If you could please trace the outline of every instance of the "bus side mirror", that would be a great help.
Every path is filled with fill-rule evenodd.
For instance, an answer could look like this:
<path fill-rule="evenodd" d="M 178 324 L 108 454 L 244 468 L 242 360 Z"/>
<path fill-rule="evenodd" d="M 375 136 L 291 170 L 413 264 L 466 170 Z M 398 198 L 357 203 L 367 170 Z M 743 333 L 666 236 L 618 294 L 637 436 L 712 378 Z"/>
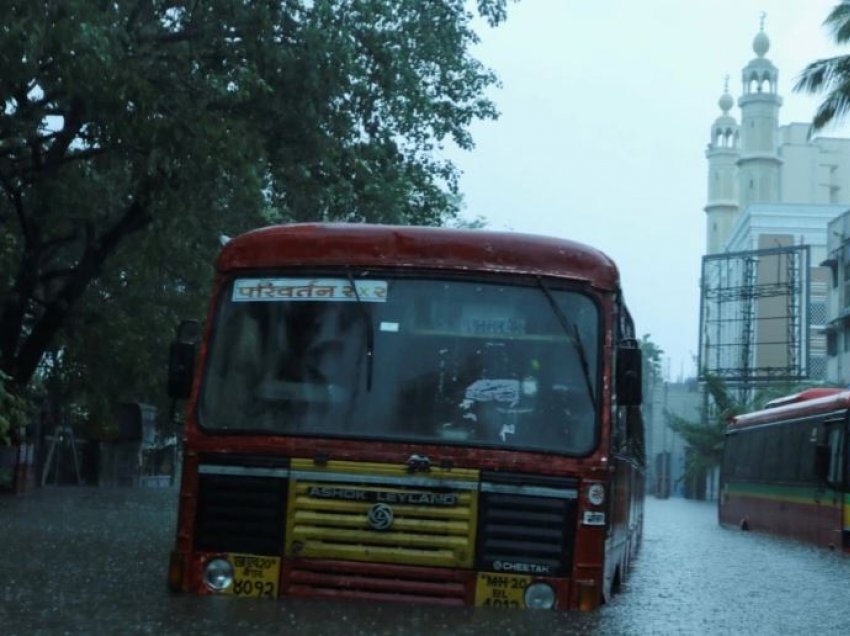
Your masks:
<path fill-rule="evenodd" d="M 194 343 L 197 339 L 200 325 L 194 319 L 181 322 L 177 329 L 176 337 L 170 347 L 168 377 L 168 395 L 173 399 L 186 399 L 190 395 L 193 381 L 196 351 L 196 347 Z"/>
<path fill-rule="evenodd" d="M 814 463 L 814 473 L 818 481 L 825 483 L 829 481 L 830 467 L 830 446 L 824 443 L 820 443 L 815 446 Z"/>
<path fill-rule="evenodd" d="M 634 340 L 622 343 L 617 349 L 616 372 L 616 390 L 618 406 L 639 406 L 642 402 L 642 352 Z"/>
<path fill-rule="evenodd" d="M 170 348 L 168 378 L 168 395 L 173 399 L 185 399 L 189 397 L 191 390 L 194 371 L 195 351 L 195 346 L 191 343 L 175 341 L 171 344 Z"/>

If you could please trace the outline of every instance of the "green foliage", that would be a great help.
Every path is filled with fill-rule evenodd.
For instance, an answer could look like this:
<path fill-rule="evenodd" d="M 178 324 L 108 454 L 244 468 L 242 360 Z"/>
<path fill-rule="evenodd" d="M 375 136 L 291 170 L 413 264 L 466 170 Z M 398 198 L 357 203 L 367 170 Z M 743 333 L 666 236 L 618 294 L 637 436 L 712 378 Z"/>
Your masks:
<path fill-rule="evenodd" d="M 714 403 L 711 417 L 706 417 L 706 422 L 694 422 L 668 412 L 665 415 L 669 427 L 681 436 L 689 450 L 685 459 L 684 476 L 686 480 L 696 477 L 717 466 L 722 458 L 725 430 L 732 417 L 749 410 L 748 405 L 737 402 L 723 381 L 718 376 L 707 376 L 705 387 Z"/>
<path fill-rule="evenodd" d="M 124 399 L 145 400 L 163 408 L 162 385 L 168 341 L 178 320 L 203 314 L 220 233 L 234 235 L 252 227 L 278 221 L 361 221 L 437 225 L 454 218 L 458 209 L 457 170 L 436 153 L 448 139 L 470 149 L 470 123 L 497 116 L 484 93 L 497 79 L 468 52 L 477 40 L 464 0 L 226 0 L 192 1 L 8 0 L 0 33 L 0 350 L 0 367 L 17 387 L 25 387 L 39 368 L 64 403 L 70 401 L 90 424 L 108 417 L 109 405 Z M 479 13 L 493 25 L 505 18 L 506 0 L 478 0 Z"/>
<path fill-rule="evenodd" d="M 662 374 L 661 359 L 664 352 L 658 345 L 651 340 L 650 334 L 644 334 L 640 339 L 639 344 L 642 354 L 642 369 L 643 393 L 645 401 L 649 401 L 654 387 L 662 378 Z"/>
<path fill-rule="evenodd" d="M 735 416 L 762 409 L 770 400 L 802 391 L 807 385 L 785 383 L 769 385 L 754 392 L 746 391 L 744 397 L 736 396 L 734 390 L 726 385 L 722 378 L 708 374 L 704 387 L 710 398 L 710 406 L 700 422 L 691 421 L 669 412 L 665 413 L 668 426 L 682 437 L 689 451 L 686 455 L 684 475 L 685 479 L 695 478 L 719 465 L 722 459 L 727 426 Z"/>
<path fill-rule="evenodd" d="M 488 226 L 488 220 L 483 216 L 479 215 L 473 218 L 457 218 L 449 224 L 452 227 L 460 229 L 486 229 Z"/>
<path fill-rule="evenodd" d="M 850 111 L 850 55 L 841 55 L 815 61 L 806 66 L 793 89 L 798 92 L 814 93 L 825 93 L 826 95 L 816 111 L 812 124 L 813 132 L 820 130 L 831 123 L 844 119 Z M 850 0 L 843 0 L 833 8 L 823 23 L 831 31 L 836 44 L 840 46 L 850 42 Z"/>
<path fill-rule="evenodd" d="M 12 440 L 13 433 L 25 426 L 29 421 L 34 410 L 32 404 L 24 397 L 9 390 L 8 385 L 9 377 L 0 370 L 0 446 L 8 446 Z"/>

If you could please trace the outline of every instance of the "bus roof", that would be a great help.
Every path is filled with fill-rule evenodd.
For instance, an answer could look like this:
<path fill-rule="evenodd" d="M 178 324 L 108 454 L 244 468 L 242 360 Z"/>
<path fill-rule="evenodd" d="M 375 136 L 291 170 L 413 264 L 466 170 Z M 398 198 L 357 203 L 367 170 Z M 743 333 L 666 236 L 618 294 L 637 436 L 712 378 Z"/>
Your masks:
<path fill-rule="evenodd" d="M 817 387 L 803 390 L 803 391 L 771 400 L 765 406 L 765 408 L 773 408 L 789 404 L 801 402 L 836 394 L 842 392 L 844 389 L 832 387 Z"/>
<path fill-rule="evenodd" d="M 772 401 L 775 406 L 769 406 L 764 409 L 734 417 L 728 428 L 731 430 L 813 415 L 850 408 L 850 391 L 842 389 L 825 389 L 811 389 L 802 393 Z"/>
<path fill-rule="evenodd" d="M 615 263 L 601 251 L 571 240 L 519 233 L 464 229 L 343 223 L 334 224 L 313 223 L 269 226 L 243 234 L 226 243 L 216 261 L 219 272 L 244 269 L 296 266 L 344 266 L 489 271 L 556 276 L 586 281 L 601 289 L 614 290 L 619 287 L 619 275 Z"/>

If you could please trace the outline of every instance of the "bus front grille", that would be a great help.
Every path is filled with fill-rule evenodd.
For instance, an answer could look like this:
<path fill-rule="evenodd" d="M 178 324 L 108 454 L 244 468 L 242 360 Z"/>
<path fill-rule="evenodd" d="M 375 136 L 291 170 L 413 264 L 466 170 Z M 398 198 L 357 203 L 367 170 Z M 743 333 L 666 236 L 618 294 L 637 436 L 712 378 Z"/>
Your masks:
<path fill-rule="evenodd" d="M 534 476 L 488 473 L 482 473 L 481 494 L 479 505 L 479 514 L 476 568 L 480 570 L 556 576 L 570 572 L 576 526 L 577 494 L 577 480 L 568 478 L 546 478 Z"/>
<path fill-rule="evenodd" d="M 285 578 L 287 595 L 315 598 L 322 597 L 337 599 L 363 599 L 380 602 L 390 601 L 413 602 L 425 602 L 437 604 L 461 606 L 470 603 L 468 588 L 465 584 L 463 571 L 455 569 L 407 566 L 315 559 L 295 559 Z"/>
<path fill-rule="evenodd" d="M 277 470 L 285 475 L 285 470 L 260 466 L 234 466 L 232 461 L 227 464 L 201 464 L 200 469 L 194 541 L 196 550 L 245 553 L 260 555 L 281 555 L 284 537 L 286 506 L 286 477 L 273 476 Z"/>
<path fill-rule="evenodd" d="M 290 484 L 290 510 L 286 554 L 292 557 L 441 567 L 471 567 L 474 559 L 474 542 L 477 507 L 474 481 L 466 487 L 454 489 L 429 479 L 426 484 L 404 485 L 404 479 L 387 479 L 385 484 L 380 476 L 372 476 L 360 482 L 354 473 L 344 483 L 323 481 L 319 475 L 305 474 L 300 480 L 293 478 Z"/>

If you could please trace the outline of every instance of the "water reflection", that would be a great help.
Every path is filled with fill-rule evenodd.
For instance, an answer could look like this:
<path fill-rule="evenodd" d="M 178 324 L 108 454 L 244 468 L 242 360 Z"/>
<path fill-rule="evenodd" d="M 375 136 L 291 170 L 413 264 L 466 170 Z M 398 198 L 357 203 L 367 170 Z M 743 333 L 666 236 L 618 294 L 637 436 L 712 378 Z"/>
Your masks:
<path fill-rule="evenodd" d="M 175 490 L 48 488 L 22 498 L 0 498 L 0 535 L 4 551 L 0 583 L 0 623 L 3 634 L 221 634 L 273 632 L 321 634 L 556 634 L 567 633 L 648 634 L 808 633 L 848 633 L 850 624 L 850 558 L 781 539 L 717 527 L 713 504 L 672 500 L 647 502 L 647 520 L 643 549 L 622 595 L 594 614 L 566 614 L 475 609 L 451 610 L 439 608 L 291 600 L 283 602 L 170 595 L 165 589 L 165 570 L 175 524 Z"/>

